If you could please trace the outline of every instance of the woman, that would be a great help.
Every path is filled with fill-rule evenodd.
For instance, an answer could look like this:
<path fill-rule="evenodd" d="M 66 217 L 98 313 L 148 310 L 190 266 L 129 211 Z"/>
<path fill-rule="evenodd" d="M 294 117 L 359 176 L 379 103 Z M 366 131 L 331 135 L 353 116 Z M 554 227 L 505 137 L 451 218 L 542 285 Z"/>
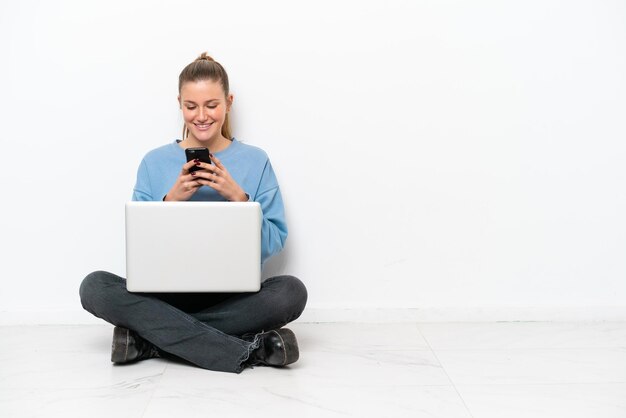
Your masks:
<path fill-rule="evenodd" d="M 282 366 L 295 362 L 299 356 L 296 338 L 292 331 L 281 327 L 299 317 L 306 305 L 307 291 L 301 281 L 291 276 L 272 277 L 263 282 L 258 293 L 128 293 L 125 279 L 108 272 L 99 271 L 87 275 L 80 287 L 81 304 L 87 311 L 115 325 L 112 348 L 112 362 L 127 363 L 154 357 L 182 358 L 205 369 L 239 373 L 246 367 L 256 365 Z M 149 152 L 140 163 L 132 200 L 199 201 L 255 201 L 260 203 L 263 214 L 261 258 L 263 262 L 282 249 L 287 235 L 283 204 L 279 187 L 268 157 L 262 150 L 237 141 L 231 134 L 228 116 L 233 102 L 227 74 L 221 65 L 205 53 L 185 67 L 179 77 L 179 103 L 184 119 L 183 138 Z M 186 163 L 185 148 L 206 146 L 211 152 L 212 165 L 195 160 Z M 200 167 L 198 171 L 189 171 L 194 166 Z"/>

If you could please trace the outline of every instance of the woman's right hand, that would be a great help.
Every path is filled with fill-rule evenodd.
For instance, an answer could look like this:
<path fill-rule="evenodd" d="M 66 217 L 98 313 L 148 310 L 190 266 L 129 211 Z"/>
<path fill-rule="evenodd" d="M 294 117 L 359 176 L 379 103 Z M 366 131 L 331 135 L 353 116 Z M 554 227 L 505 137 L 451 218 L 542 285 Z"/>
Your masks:
<path fill-rule="evenodd" d="M 189 200 L 202 185 L 198 182 L 196 180 L 194 176 L 190 174 L 189 169 L 197 164 L 192 160 L 183 165 L 181 172 L 175 183 L 162 200 L 167 201 L 184 201 Z"/>

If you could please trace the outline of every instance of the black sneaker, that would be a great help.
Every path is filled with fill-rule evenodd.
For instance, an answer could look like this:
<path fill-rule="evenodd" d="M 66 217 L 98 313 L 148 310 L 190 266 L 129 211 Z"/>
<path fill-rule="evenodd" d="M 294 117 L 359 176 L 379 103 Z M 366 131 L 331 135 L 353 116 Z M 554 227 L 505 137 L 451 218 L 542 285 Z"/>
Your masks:
<path fill-rule="evenodd" d="M 128 329 L 115 326 L 114 331 L 112 345 L 111 362 L 121 364 L 152 358 L 156 358 L 160 357 L 158 349 L 153 345 L 139 336 L 136 332 Z"/>
<path fill-rule="evenodd" d="M 280 367 L 296 362 L 299 357 L 299 351 L 297 341 L 294 333 L 290 330 L 285 328 L 266 332 L 259 335 L 259 347 L 250 354 L 247 364 L 252 366 L 261 365 Z"/>

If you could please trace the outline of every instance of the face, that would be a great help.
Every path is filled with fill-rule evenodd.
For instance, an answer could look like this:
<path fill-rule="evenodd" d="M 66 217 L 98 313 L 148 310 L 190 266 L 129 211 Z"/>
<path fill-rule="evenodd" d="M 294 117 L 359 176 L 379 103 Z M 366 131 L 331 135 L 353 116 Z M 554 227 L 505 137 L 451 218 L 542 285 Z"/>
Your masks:
<path fill-rule="evenodd" d="M 199 142 L 213 142 L 221 137 L 221 129 L 232 103 L 232 94 L 227 98 L 219 81 L 205 80 L 201 81 L 184 83 L 181 88 L 180 95 L 178 98 L 183 114 L 184 121 L 189 133 L 190 138 Z"/>

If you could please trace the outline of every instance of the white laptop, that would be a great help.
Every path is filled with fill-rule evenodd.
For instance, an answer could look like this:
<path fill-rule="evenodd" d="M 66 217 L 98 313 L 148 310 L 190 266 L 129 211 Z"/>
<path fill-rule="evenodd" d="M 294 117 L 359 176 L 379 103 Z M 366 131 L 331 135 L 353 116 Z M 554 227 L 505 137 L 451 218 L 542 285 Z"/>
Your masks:
<path fill-rule="evenodd" d="M 261 225 L 262 215 L 259 202 L 133 202 L 126 203 L 126 262 L 127 290 L 131 292 L 251 292 L 260 290 L 261 276 Z"/>

